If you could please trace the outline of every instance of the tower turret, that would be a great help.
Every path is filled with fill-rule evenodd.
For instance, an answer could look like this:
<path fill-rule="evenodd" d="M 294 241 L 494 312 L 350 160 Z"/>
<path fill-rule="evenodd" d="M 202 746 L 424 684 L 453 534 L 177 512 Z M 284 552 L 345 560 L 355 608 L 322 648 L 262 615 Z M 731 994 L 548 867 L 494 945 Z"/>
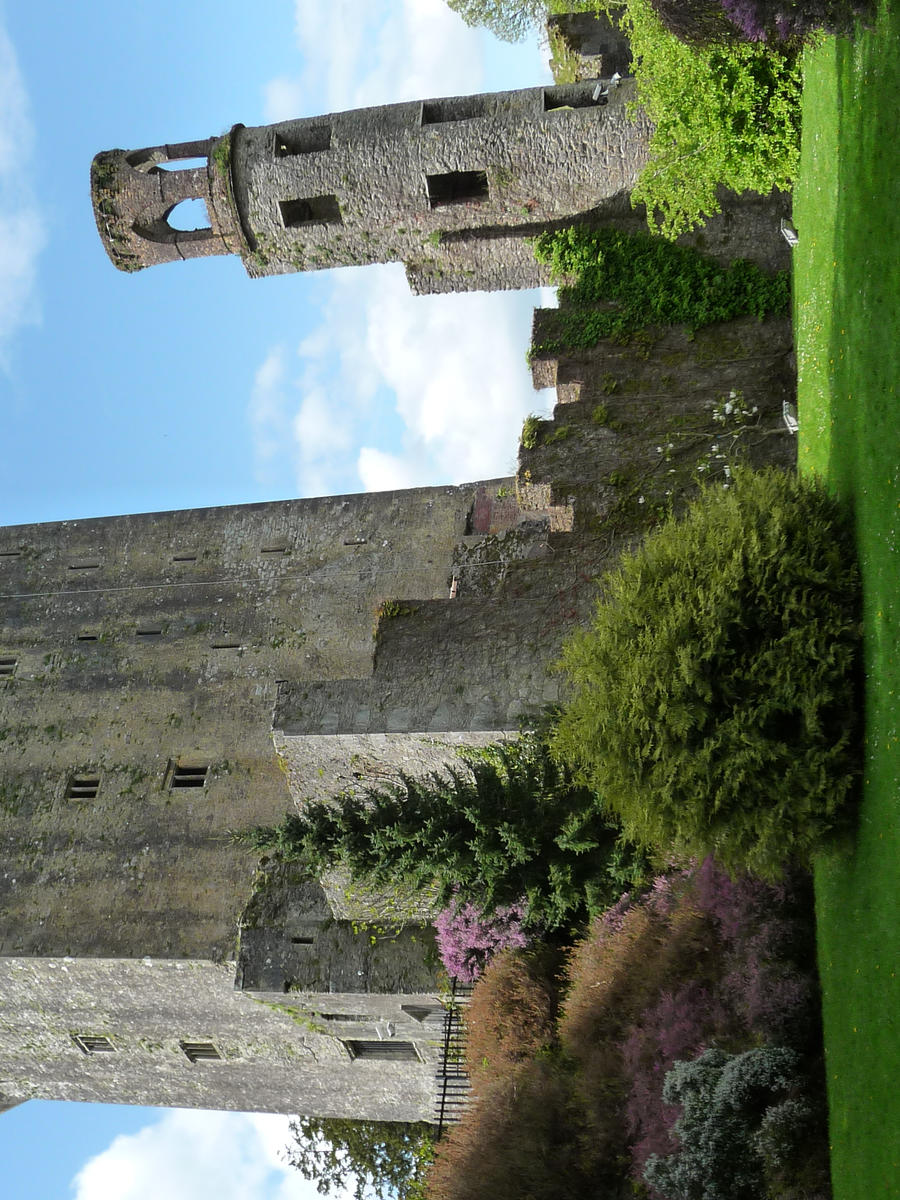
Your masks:
<path fill-rule="evenodd" d="M 206 254 L 240 253 L 251 277 L 367 263 L 403 262 L 412 290 L 419 293 L 535 286 L 545 280 L 526 240 L 554 224 L 608 215 L 622 209 L 646 158 L 650 124 L 642 111 L 630 116 L 626 104 L 635 97 L 632 79 L 607 90 L 593 80 L 575 84 L 388 105 L 252 128 L 238 125 L 222 138 L 132 152 L 114 151 L 98 155 L 91 170 L 94 205 L 101 235 L 115 265 L 126 270 Z M 209 210 L 209 228 L 187 233 L 172 229 L 168 219 L 176 203 L 185 198 L 204 198 Z M 168 171 L 161 164 L 195 155 L 207 157 L 207 167 Z"/>
<path fill-rule="evenodd" d="M 93 207 L 100 237 L 114 265 L 125 271 L 135 271 L 147 266 L 195 257 L 246 252 L 231 198 L 227 158 L 230 141 L 227 137 L 151 147 L 133 151 L 114 150 L 98 154 L 92 163 L 91 182 Z M 194 230 L 179 229 L 170 224 L 171 213 L 184 201 L 201 200 L 205 203 L 210 225 Z M 205 158 L 205 166 L 165 166 Z"/>

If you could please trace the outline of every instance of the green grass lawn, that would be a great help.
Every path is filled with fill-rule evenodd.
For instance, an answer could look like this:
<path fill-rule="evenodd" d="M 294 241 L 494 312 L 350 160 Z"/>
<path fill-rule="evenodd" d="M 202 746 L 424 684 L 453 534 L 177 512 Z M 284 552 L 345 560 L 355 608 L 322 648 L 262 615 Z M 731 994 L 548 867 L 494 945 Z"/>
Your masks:
<path fill-rule="evenodd" d="M 796 336 L 798 349 L 801 470 L 818 473 L 852 507 L 863 574 L 866 732 L 863 795 L 858 828 L 853 838 L 816 864 L 816 885 L 820 970 L 822 979 L 834 1187 L 837 1200 L 900 1196 L 900 804 L 900 404 L 900 25 L 896 0 L 881 0 L 877 26 L 852 42 L 830 39 L 808 54 L 805 72 L 802 157 L 794 210 L 801 245 L 794 251 Z"/>

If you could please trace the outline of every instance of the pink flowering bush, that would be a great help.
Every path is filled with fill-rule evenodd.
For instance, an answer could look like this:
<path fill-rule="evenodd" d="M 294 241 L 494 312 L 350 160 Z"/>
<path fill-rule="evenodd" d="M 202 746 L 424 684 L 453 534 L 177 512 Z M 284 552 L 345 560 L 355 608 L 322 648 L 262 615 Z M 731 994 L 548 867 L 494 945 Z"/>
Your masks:
<path fill-rule="evenodd" d="M 525 948 L 529 941 L 522 927 L 526 908 L 524 900 L 514 904 L 499 907 L 490 916 L 470 902 L 462 904 L 454 903 L 440 912 L 435 920 L 439 953 L 444 966 L 450 976 L 464 983 L 472 983 L 481 975 L 488 962 L 503 949 Z"/>

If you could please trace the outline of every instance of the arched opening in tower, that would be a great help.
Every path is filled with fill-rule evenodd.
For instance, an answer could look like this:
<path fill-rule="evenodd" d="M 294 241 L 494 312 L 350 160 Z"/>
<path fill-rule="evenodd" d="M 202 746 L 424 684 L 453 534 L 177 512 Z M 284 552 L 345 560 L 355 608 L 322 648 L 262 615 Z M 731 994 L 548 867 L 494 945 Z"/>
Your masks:
<path fill-rule="evenodd" d="M 198 231 L 212 228 L 206 204 L 202 199 L 193 198 L 180 201 L 168 214 L 166 220 L 171 229 L 182 232 Z"/>

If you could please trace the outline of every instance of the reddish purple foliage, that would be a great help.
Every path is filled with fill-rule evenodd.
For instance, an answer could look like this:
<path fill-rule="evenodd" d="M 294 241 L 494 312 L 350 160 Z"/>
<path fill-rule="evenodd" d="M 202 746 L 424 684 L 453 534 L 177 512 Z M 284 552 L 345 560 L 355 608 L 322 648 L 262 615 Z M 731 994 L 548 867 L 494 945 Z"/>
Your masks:
<path fill-rule="evenodd" d="M 630 1087 L 627 1109 L 627 1124 L 636 1178 L 641 1178 L 644 1164 L 650 1154 L 667 1155 L 676 1149 L 670 1130 L 681 1110 L 662 1101 L 662 1086 L 666 1073 L 676 1061 L 693 1059 L 730 1025 L 729 1015 L 721 997 L 700 981 L 692 979 L 673 992 L 663 992 L 655 1006 L 648 1009 L 638 1024 L 633 1027 L 623 1046 L 623 1062 Z"/>
<path fill-rule="evenodd" d="M 783 41 L 808 38 L 815 30 L 821 29 L 832 33 L 851 32 L 856 16 L 865 16 L 872 6 L 864 0 L 793 0 L 789 5 L 782 0 L 720 0 L 723 11 L 745 40 L 763 42 L 770 38 Z"/>
<path fill-rule="evenodd" d="M 525 901 L 498 908 L 493 914 L 487 915 L 471 903 L 451 905 L 438 914 L 435 921 L 439 954 L 448 974 L 464 983 L 474 982 L 480 975 L 491 958 L 503 949 L 524 947 L 529 943 L 522 926 L 525 913 Z"/>
<path fill-rule="evenodd" d="M 722 6 L 728 18 L 748 41 L 766 41 L 766 29 L 764 19 L 760 9 L 760 5 L 753 0 L 721 0 Z"/>

